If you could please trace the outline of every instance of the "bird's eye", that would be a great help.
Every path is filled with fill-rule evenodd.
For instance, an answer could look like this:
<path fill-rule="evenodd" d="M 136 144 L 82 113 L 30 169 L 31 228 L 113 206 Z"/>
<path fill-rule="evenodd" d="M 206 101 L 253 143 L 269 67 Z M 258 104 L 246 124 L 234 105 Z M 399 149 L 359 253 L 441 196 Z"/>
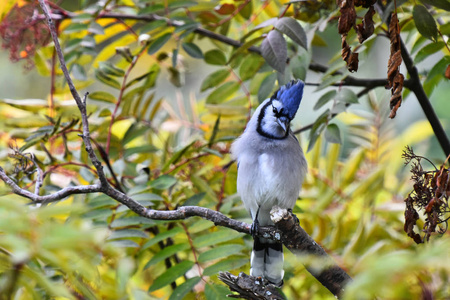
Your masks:
<path fill-rule="evenodd" d="M 278 112 L 277 108 L 273 107 L 273 113 L 277 115 L 278 113 Z"/>

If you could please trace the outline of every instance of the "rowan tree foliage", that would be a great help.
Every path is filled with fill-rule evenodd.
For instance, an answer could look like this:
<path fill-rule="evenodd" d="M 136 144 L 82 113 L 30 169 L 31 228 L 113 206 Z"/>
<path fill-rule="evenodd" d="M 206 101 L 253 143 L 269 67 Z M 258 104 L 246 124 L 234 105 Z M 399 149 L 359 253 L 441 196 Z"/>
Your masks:
<path fill-rule="evenodd" d="M 331 259 L 285 251 L 285 283 L 281 292 L 286 299 L 334 299 L 334 295 L 315 278 L 332 263 L 353 279 L 338 296 L 344 299 L 442 299 L 450 296 L 450 256 L 447 157 L 450 153 L 450 143 L 439 118 L 445 118 L 445 110 L 436 110 L 429 99 L 440 90 L 440 97 L 448 95 L 450 72 L 450 3 L 446 0 L 395 1 L 385 0 L 312 1 L 244 0 L 238 1 L 136 0 L 83 1 L 6 0 L 0 8 L 0 33 L 3 49 L 9 52 L 11 63 L 21 61 L 26 71 L 35 70 L 49 83 L 47 98 L 7 99 L 0 94 L 0 177 L 5 184 L 0 186 L 0 299 L 37 299 L 225 299 L 230 290 L 218 278 L 219 272 L 248 272 L 252 238 L 248 234 L 250 220 L 236 193 L 236 166 L 229 154 L 230 143 L 242 132 L 254 108 L 280 86 L 295 78 L 306 81 L 305 97 L 292 127 L 307 155 L 309 172 L 294 210 L 303 228 Z M 414 102 L 418 102 L 427 120 L 411 120 L 400 128 L 395 120 Z M 371 70 L 374 60 L 385 69 L 382 76 Z M 412 166 L 411 173 L 404 169 L 401 154 Z M 437 151 L 425 152 L 430 142 Z M 383 53 L 384 61 L 376 58 L 374 52 Z M 41 7 L 47 6 L 50 22 Z M 36 83 L 26 82 L 31 90 Z"/>

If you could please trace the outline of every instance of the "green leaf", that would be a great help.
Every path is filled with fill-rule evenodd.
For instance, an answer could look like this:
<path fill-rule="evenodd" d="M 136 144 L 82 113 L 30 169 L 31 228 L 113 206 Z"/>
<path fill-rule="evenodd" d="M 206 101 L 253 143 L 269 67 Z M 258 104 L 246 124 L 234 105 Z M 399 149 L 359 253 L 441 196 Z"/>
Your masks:
<path fill-rule="evenodd" d="M 115 96 L 108 92 L 101 91 L 97 91 L 89 94 L 89 98 L 94 100 L 103 101 L 101 102 L 116 103 L 117 101 L 117 100 Z"/>
<path fill-rule="evenodd" d="M 418 51 L 418 52 L 414 59 L 414 63 L 416 63 L 416 64 L 422 61 L 428 57 L 428 56 L 437 52 L 443 48 L 445 47 L 445 42 L 441 41 L 437 42 L 428 44 Z"/>
<path fill-rule="evenodd" d="M 448 23 L 440 25 L 440 30 L 443 35 L 450 35 L 450 23 Z"/>
<path fill-rule="evenodd" d="M 161 170 L 164 172 L 168 170 L 168 169 L 171 165 L 176 163 L 185 153 L 193 144 L 196 141 L 194 141 L 192 142 L 176 152 L 172 156 L 164 165 Z"/>
<path fill-rule="evenodd" d="M 171 33 L 166 33 L 153 41 L 150 45 L 148 49 L 148 54 L 152 55 L 153 54 L 154 54 L 162 47 L 168 42 L 172 35 Z"/>
<path fill-rule="evenodd" d="M 74 63 L 71 68 L 71 72 L 74 78 L 75 79 L 81 81 L 86 81 L 87 79 L 87 77 L 84 68 L 80 65 L 76 63 Z"/>
<path fill-rule="evenodd" d="M 431 40 L 436 41 L 437 39 L 438 32 L 436 23 L 433 17 L 425 7 L 421 5 L 415 5 L 413 9 L 413 18 L 418 31 L 423 36 Z"/>
<path fill-rule="evenodd" d="M 339 82 L 348 76 L 345 74 L 339 74 L 341 75 L 337 75 L 322 77 L 322 80 L 320 84 L 316 89 L 315 91 L 317 91 L 321 90 L 338 82 Z"/>
<path fill-rule="evenodd" d="M 240 86 L 238 82 L 232 81 L 228 81 L 230 82 L 226 82 L 216 89 L 207 97 L 206 102 L 208 104 L 217 104 L 222 103 L 229 98 L 238 90 Z"/>
<path fill-rule="evenodd" d="M 125 75 L 125 71 L 113 65 L 112 63 L 108 62 L 99 62 L 99 69 L 103 72 L 108 75 L 119 77 L 123 77 Z"/>
<path fill-rule="evenodd" d="M 125 149 L 124 154 L 124 156 L 125 158 L 130 156 L 134 154 L 147 153 L 153 153 L 159 150 L 158 148 L 151 144 L 148 144 L 146 145 L 135 147 Z"/>
<path fill-rule="evenodd" d="M 152 193 L 139 193 L 137 194 L 133 194 L 132 197 L 135 200 L 139 202 L 144 201 L 163 201 L 164 199 L 159 195 Z"/>
<path fill-rule="evenodd" d="M 161 28 L 166 28 L 167 26 L 167 22 L 164 20 L 155 20 L 141 27 L 139 30 L 140 33 L 150 33 L 155 30 L 161 30 Z"/>
<path fill-rule="evenodd" d="M 146 218 L 138 216 L 132 216 L 130 217 L 125 217 L 117 218 L 111 223 L 110 227 L 113 228 L 125 227 L 130 226 L 134 226 L 151 225 L 155 224 L 155 220 L 153 220 Z M 139 202 L 141 201 L 135 200 Z M 135 197 L 132 198 L 135 199 Z"/>
<path fill-rule="evenodd" d="M 202 83 L 200 91 L 202 92 L 210 88 L 211 88 L 215 87 L 226 79 L 229 75 L 229 71 L 225 69 L 221 69 L 212 73 L 205 78 Z"/>
<path fill-rule="evenodd" d="M 219 244 L 219 243 L 235 239 L 243 236 L 244 234 L 234 231 L 227 229 L 220 229 L 220 230 L 213 232 L 194 238 L 193 243 L 196 248 L 207 247 L 205 246 L 215 245 Z"/>
<path fill-rule="evenodd" d="M 446 10 L 446 11 L 450 11 L 450 1 L 448 0 L 419 0 L 423 3 L 429 5 Z"/>
<path fill-rule="evenodd" d="M 274 26 L 277 29 L 288 36 L 290 38 L 296 43 L 300 46 L 306 49 L 307 49 L 307 37 L 305 32 L 301 25 L 294 19 L 289 17 L 283 17 L 276 22 Z"/>
<path fill-rule="evenodd" d="M 249 19 L 253 12 L 253 6 L 251 1 L 250 1 L 239 11 L 239 15 L 240 15 L 245 19 Z"/>
<path fill-rule="evenodd" d="M 317 140 L 321 133 L 325 128 L 325 124 L 328 120 L 330 112 L 330 110 L 326 109 L 316 120 L 313 125 L 313 126 L 310 131 L 309 139 L 308 152 L 313 149 L 314 146 Z"/>
<path fill-rule="evenodd" d="M 320 109 L 323 106 L 331 100 L 334 99 L 337 94 L 338 93 L 334 90 L 331 90 L 321 96 L 316 103 L 313 109 L 316 110 Z"/>
<path fill-rule="evenodd" d="M 339 127 L 335 124 L 330 124 L 326 127 L 325 134 L 325 138 L 328 142 L 333 143 L 341 144 L 341 137 Z"/>
<path fill-rule="evenodd" d="M 68 34 L 71 33 L 79 33 L 80 31 L 87 30 L 89 25 L 88 23 L 71 23 L 64 29 L 64 33 Z"/>
<path fill-rule="evenodd" d="M 100 24 L 93 22 L 92 21 L 88 30 L 91 33 L 98 34 L 96 35 L 101 35 L 105 34 L 104 29 Z"/>
<path fill-rule="evenodd" d="M 155 3 L 153 3 L 148 6 L 140 10 L 139 10 L 138 14 L 140 15 L 151 14 L 160 11 L 164 11 L 165 8 L 163 4 Z"/>
<path fill-rule="evenodd" d="M 197 277 L 190 278 L 173 290 L 169 298 L 169 300 L 175 300 L 184 299 L 184 298 L 194 287 L 194 286 L 200 282 L 201 278 L 197 276 Z"/>
<path fill-rule="evenodd" d="M 208 143 L 208 147 L 210 147 L 212 146 L 214 142 L 219 129 L 221 115 L 219 114 L 214 125 L 212 133 L 210 138 L 209 139 Z"/>
<path fill-rule="evenodd" d="M 181 8 L 186 8 L 194 6 L 198 4 L 196 1 L 192 1 L 180 0 L 178 1 L 172 1 L 168 4 L 168 8 L 172 9 Z"/>
<path fill-rule="evenodd" d="M 285 40 L 281 33 L 276 30 L 271 30 L 262 43 L 261 48 L 262 55 L 269 65 L 280 73 L 284 73 L 286 65 L 287 57 L 287 45 Z"/>
<path fill-rule="evenodd" d="M 144 232 L 140 230 L 134 229 L 122 229 L 124 230 L 119 230 L 113 231 L 109 237 L 107 239 L 109 240 L 127 238 L 131 238 L 135 237 L 144 238 L 148 238 L 147 234 Z"/>
<path fill-rule="evenodd" d="M 150 187 L 154 189 L 160 190 L 164 190 L 169 188 L 176 184 L 177 180 L 175 177 L 168 175 L 163 175 L 154 180 L 150 183 Z"/>
<path fill-rule="evenodd" d="M 43 99 L 0 99 L 0 103 L 4 103 L 16 108 L 31 112 L 37 112 L 44 108 L 48 107 L 48 101 Z M 41 120 L 45 120 L 40 117 L 39 118 Z M 29 127 L 33 127 L 35 126 L 31 126 Z"/>
<path fill-rule="evenodd" d="M 121 84 L 116 80 L 110 77 L 104 73 L 100 70 L 96 70 L 95 73 L 95 77 L 101 82 L 107 85 L 116 89 L 120 89 L 121 88 Z"/>
<path fill-rule="evenodd" d="M 214 65 L 226 65 L 227 61 L 225 54 L 220 50 L 216 49 L 214 49 L 205 53 L 204 58 L 206 63 Z"/>
<path fill-rule="evenodd" d="M 253 77 L 259 69 L 263 66 L 265 62 L 263 58 L 261 56 L 253 54 L 250 54 L 243 62 L 239 70 L 239 74 L 241 81 L 245 81 Z"/>
<path fill-rule="evenodd" d="M 187 33 L 189 33 L 193 31 L 199 27 L 200 25 L 199 23 L 195 22 L 188 22 L 181 26 L 175 28 L 174 33 L 176 33 L 184 31 L 186 32 L 183 35 Z"/>
<path fill-rule="evenodd" d="M 122 146 L 124 146 L 135 139 L 135 138 L 140 137 L 146 133 L 146 132 L 150 129 L 145 126 L 141 127 L 136 123 L 133 123 L 128 129 L 125 134 L 122 140 Z"/>
<path fill-rule="evenodd" d="M 204 57 L 204 56 L 201 50 L 196 44 L 192 43 L 182 43 L 182 47 L 191 57 L 199 59 L 203 59 Z"/>
<path fill-rule="evenodd" d="M 139 245 L 135 242 L 130 240 L 124 239 L 122 240 L 116 240 L 108 241 L 108 244 L 115 246 L 113 247 L 130 248 L 139 248 Z"/>
<path fill-rule="evenodd" d="M 157 290 L 169 284 L 174 281 L 181 276 L 183 276 L 186 272 L 190 270 L 194 264 L 194 262 L 188 261 L 184 261 L 180 263 L 167 270 L 162 274 L 154 280 L 153 284 L 149 288 L 148 292 L 152 292 Z"/>
<path fill-rule="evenodd" d="M 204 198 L 206 194 L 205 192 L 200 192 L 202 193 L 196 194 L 194 195 L 189 198 L 184 202 L 182 206 L 194 206 L 198 205 L 199 202 Z"/>
<path fill-rule="evenodd" d="M 228 62 L 229 63 L 233 62 L 234 59 L 242 55 L 242 54 L 246 54 L 244 52 L 249 48 L 265 38 L 264 36 L 260 36 L 258 37 L 246 42 L 237 49 L 234 52 L 230 58 Z"/>
<path fill-rule="evenodd" d="M 335 98 L 337 102 L 350 103 L 358 103 L 358 98 L 356 94 L 351 90 L 346 88 L 343 88 L 336 96 L 336 98 Z"/>
<path fill-rule="evenodd" d="M 230 294 L 230 290 L 225 287 L 225 286 L 217 284 L 207 284 L 205 287 L 205 296 L 206 300 L 226 300 L 231 299 L 226 295 Z"/>
<path fill-rule="evenodd" d="M 443 58 L 432 67 L 427 76 L 425 81 L 429 80 L 435 77 L 436 76 L 441 75 L 441 76 L 445 74 L 445 71 L 448 65 L 450 65 L 450 56 L 444 56 Z"/>
<path fill-rule="evenodd" d="M 215 284 L 207 284 L 205 287 L 204 293 L 206 298 L 206 300 L 226 300 L 230 299 L 226 296 L 231 293 L 230 292 L 226 287 L 221 285 Z"/>
<path fill-rule="evenodd" d="M 169 257 L 170 257 L 179 252 L 189 249 L 190 245 L 186 241 L 186 243 L 172 245 L 165 248 L 155 254 L 147 263 L 144 267 L 144 270 L 160 262 Z"/>
<path fill-rule="evenodd" d="M 276 79 L 277 79 L 277 75 L 276 73 L 272 73 L 269 75 L 263 80 L 261 85 L 258 91 L 257 95 L 259 103 L 262 103 L 265 99 L 269 97 L 274 87 Z"/>
<path fill-rule="evenodd" d="M 183 229 L 179 227 L 175 227 L 175 228 L 169 230 L 158 234 L 153 238 L 148 241 L 142 246 L 141 251 L 143 251 L 151 247 L 157 243 L 168 238 L 174 237 L 174 236 L 178 234 L 185 233 Z"/>
<path fill-rule="evenodd" d="M 236 254 L 241 253 L 241 252 L 244 247 L 243 245 L 237 244 L 229 244 L 225 245 L 221 245 L 213 248 L 200 254 L 197 260 L 201 263 L 226 257 Z"/>
<path fill-rule="evenodd" d="M 227 271 L 239 268 L 249 262 L 250 261 L 246 258 L 231 258 L 229 259 L 223 260 L 219 262 L 205 268 L 203 272 L 204 277 L 205 276 L 211 276 L 216 274 L 220 271 Z"/>

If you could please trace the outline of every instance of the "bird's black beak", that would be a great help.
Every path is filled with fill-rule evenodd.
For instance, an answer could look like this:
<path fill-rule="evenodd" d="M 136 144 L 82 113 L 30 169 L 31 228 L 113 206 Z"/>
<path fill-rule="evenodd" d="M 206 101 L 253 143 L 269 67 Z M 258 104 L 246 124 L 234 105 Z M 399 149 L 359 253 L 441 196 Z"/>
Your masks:
<path fill-rule="evenodd" d="M 289 129 L 290 124 L 290 120 L 286 117 L 284 116 L 280 116 L 282 117 L 277 118 L 277 122 L 283 130 L 286 133 Z"/>

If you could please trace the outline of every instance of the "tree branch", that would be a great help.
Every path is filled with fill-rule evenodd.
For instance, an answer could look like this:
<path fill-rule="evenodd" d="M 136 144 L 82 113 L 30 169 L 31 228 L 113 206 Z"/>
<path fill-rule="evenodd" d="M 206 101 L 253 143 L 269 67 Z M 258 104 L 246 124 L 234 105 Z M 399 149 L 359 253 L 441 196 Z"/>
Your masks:
<path fill-rule="evenodd" d="M 424 90 L 419 75 L 417 68 L 414 64 L 413 60 L 406 47 L 400 35 L 400 47 L 402 59 L 410 76 L 408 87 L 405 80 L 404 86 L 410 89 L 414 93 L 426 116 L 440 145 L 446 156 L 450 155 L 450 142 L 431 104 L 429 99 Z M 386 8 L 381 1 L 377 1 L 375 7 L 381 16 L 388 12 L 385 11 Z M 391 20 L 391 15 L 385 20 L 388 28 Z"/>
<path fill-rule="evenodd" d="M 296 216 L 285 209 L 276 206 L 270 211 L 271 218 L 276 227 L 265 227 L 268 229 L 272 228 L 271 232 L 264 233 L 269 234 L 271 239 L 280 241 L 295 255 L 304 261 L 305 268 L 312 275 L 338 299 L 342 296 L 345 285 L 353 280 L 344 270 L 340 268 L 321 246 L 316 243 L 305 231 L 300 225 Z M 274 290 L 274 286 L 265 282 L 258 278 L 241 273 L 238 277 L 232 275 L 228 273 L 221 273 L 218 278 L 228 285 L 232 291 L 238 292 L 242 299 L 284 299 Z"/>
<path fill-rule="evenodd" d="M 185 22 L 176 20 L 172 20 L 155 14 L 143 15 L 133 15 L 114 13 L 100 13 L 97 18 L 102 19 L 134 20 L 147 22 L 160 21 L 158 20 L 165 21 L 169 26 L 178 27 L 185 25 Z M 349 86 L 364 87 L 372 89 L 378 87 L 384 87 L 388 82 L 386 78 L 374 79 L 360 79 L 352 76 L 348 76 L 337 85 L 342 86 Z M 240 48 L 244 43 L 206 29 L 198 26 L 194 31 L 196 33 L 231 46 L 235 48 Z M 55 12 L 52 16 L 56 19 L 69 19 L 74 18 L 76 14 L 64 10 L 64 13 L 60 12 L 61 13 Z M 328 67 L 317 63 L 310 63 L 309 69 L 316 72 L 324 73 L 328 71 Z M 262 55 L 261 49 L 256 46 L 252 46 L 246 49 L 250 52 Z M 409 80 L 405 80 L 404 87 L 411 88 Z M 343 73 L 337 71 L 331 74 L 334 75 L 339 75 Z"/>
<path fill-rule="evenodd" d="M 440 145 L 446 156 L 450 155 L 450 142 L 432 106 L 428 97 L 425 92 L 419 76 L 418 71 L 401 37 L 400 38 L 401 54 L 406 67 L 411 79 L 411 91 L 415 94 L 418 101 L 429 122 Z"/>

